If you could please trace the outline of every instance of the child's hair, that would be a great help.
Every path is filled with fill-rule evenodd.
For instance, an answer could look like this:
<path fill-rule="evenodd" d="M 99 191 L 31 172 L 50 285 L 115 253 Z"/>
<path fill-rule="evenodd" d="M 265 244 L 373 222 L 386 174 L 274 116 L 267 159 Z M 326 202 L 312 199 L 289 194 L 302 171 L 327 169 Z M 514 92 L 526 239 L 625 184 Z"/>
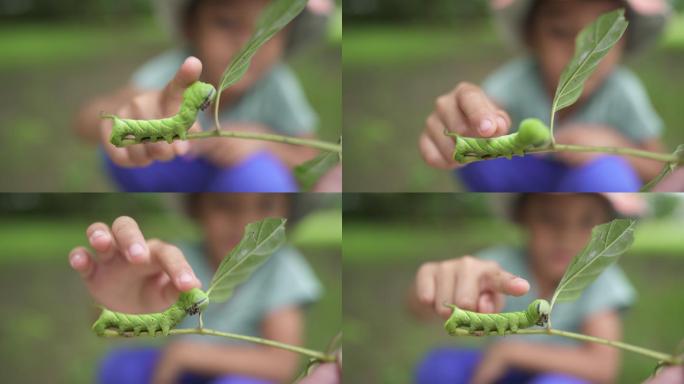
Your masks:
<path fill-rule="evenodd" d="M 536 18 L 540 7 L 543 2 L 548 0 L 534 0 L 534 1 L 529 11 L 526 16 L 523 30 L 524 38 L 528 45 L 532 41 L 533 27 Z M 620 0 L 601 0 L 604 1 L 610 1 L 616 4 L 616 7 L 622 6 L 624 2 Z M 625 13 L 625 17 L 629 22 L 631 19 L 631 9 L 628 7 Z M 628 34 L 626 34 L 626 39 L 629 39 Z"/>
<path fill-rule="evenodd" d="M 511 215 L 512 218 L 515 223 L 521 223 L 524 210 L 527 204 L 536 196 L 543 196 L 548 194 L 540 193 L 522 193 L 516 196 L 512 204 Z M 614 206 L 610 200 L 600 193 L 588 193 L 584 196 L 591 196 L 601 200 L 607 215 L 607 219 L 610 220 L 617 217 L 618 214 Z"/>
<path fill-rule="evenodd" d="M 289 55 L 305 45 L 312 40 L 312 37 L 320 36 L 325 26 L 326 18 L 312 13 L 305 10 L 292 21 L 288 30 L 286 51 L 286 55 Z M 182 22 L 185 27 L 191 27 L 196 17 L 197 12 L 202 3 L 226 1 L 224 0 L 191 0 L 182 11 Z"/>
<path fill-rule="evenodd" d="M 184 196 L 182 203 L 185 213 L 191 218 L 195 220 L 199 219 L 199 204 L 202 198 L 207 195 L 211 195 L 212 193 L 207 192 L 205 193 L 190 193 Z M 288 216 L 291 216 L 294 210 L 295 206 L 295 200 L 292 195 L 285 193 L 270 193 L 264 195 L 271 197 L 281 197 L 285 199 L 287 204 L 287 212 Z"/>

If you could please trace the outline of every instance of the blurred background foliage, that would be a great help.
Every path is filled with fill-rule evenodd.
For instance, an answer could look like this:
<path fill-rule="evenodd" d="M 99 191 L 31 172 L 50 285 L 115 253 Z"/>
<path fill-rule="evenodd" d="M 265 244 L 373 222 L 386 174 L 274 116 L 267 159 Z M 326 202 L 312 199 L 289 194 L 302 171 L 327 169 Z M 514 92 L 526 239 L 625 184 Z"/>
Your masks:
<path fill-rule="evenodd" d="M 99 312 L 76 273 L 69 267 L 67 253 L 75 246 L 87 244 L 85 230 L 94 220 L 110 223 L 119 215 L 130 215 L 137 220 L 146 236 L 159 238 L 175 244 L 202 239 L 199 230 L 183 212 L 182 194 L 0 194 L 0 288 L 4 298 L 0 328 L 0 368 L 3 383 L 92 383 L 100 358 L 116 341 L 97 338 L 89 328 Z M 322 351 L 341 329 L 341 195 L 302 194 L 295 197 L 295 220 L 288 223 L 287 237 L 297 245 L 324 286 L 324 296 L 307 311 L 306 345 Z"/>
<path fill-rule="evenodd" d="M 486 1 L 412 0 L 345 0 L 344 5 L 343 88 L 345 147 L 345 191 L 374 192 L 458 191 L 463 189 L 449 172 L 433 169 L 425 165 L 418 150 L 417 139 L 437 97 L 449 91 L 461 81 L 479 83 L 495 70 L 522 52 L 511 47 L 497 31 L 489 12 Z M 684 79 L 684 2 L 678 0 L 675 4 L 677 9 L 658 45 L 638 56 L 627 59 L 626 63 L 641 79 L 657 111 L 664 120 L 666 129 L 662 142 L 673 148 L 684 141 L 684 116 L 681 112 L 681 85 Z"/>
<path fill-rule="evenodd" d="M 176 45 L 152 13 L 151 0 L 99 0 L 86 2 L 71 0 L 0 0 L 0 84 L 0 149 L 0 162 L 13 165 L 5 168 L 0 184 L 0 191 L 110 191 L 113 187 L 104 172 L 101 157 L 96 148 L 80 141 L 71 130 L 77 110 L 90 99 L 113 91 L 127 83 L 132 73 L 142 64 Z M 298 76 L 310 102 L 320 117 L 319 137 L 329 141 L 337 141 L 340 135 L 342 118 L 341 97 L 341 50 L 339 45 L 323 38 L 299 51 L 288 59 Z"/>
<path fill-rule="evenodd" d="M 417 320 L 407 310 L 406 298 L 418 267 L 424 262 L 463 256 L 490 246 L 523 244 L 522 232 L 504 215 L 510 196 L 494 194 L 344 194 L 344 216 L 343 301 L 345 348 L 345 379 L 350 382 L 395 383 L 411 383 L 416 364 L 430 349 L 441 346 L 478 345 L 475 339 L 455 339 L 447 336 L 440 321 L 424 323 Z M 637 301 L 624 317 L 624 341 L 665 352 L 674 352 L 684 337 L 681 325 L 684 321 L 683 282 L 681 278 L 684 267 L 684 242 L 680 231 L 684 223 L 684 195 L 661 195 L 645 196 L 650 213 L 641 219 L 635 233 L 635 244 L 619 263 L 637 292 Z M 654 370 L 656 362 L 643 356 L 624 352 L 619 383 L 636 383 L 645 380 Z"/>

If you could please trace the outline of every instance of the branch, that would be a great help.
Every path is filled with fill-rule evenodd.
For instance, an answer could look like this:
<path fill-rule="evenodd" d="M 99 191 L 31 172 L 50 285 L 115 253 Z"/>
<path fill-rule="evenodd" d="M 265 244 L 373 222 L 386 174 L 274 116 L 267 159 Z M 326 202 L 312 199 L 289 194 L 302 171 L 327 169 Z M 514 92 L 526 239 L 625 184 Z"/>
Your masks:
<path fill-rule="evenodd" d="M 271 340 L 262 338 L 225 332 L 203 328 L 190 328 L 188 329 L 173 329 L 169 331 L 169 335 L 182 335 L 193 334 L 213 336 L 218 336 L 233 339 L 245 341 L 277 348 L 293 352 L 310 357 L 318 361 L 327 362 L 332 362 L 336 361 L 336 356 L 317 351 Z M 111 338 L 124 337 L 128 338 L 133 337 L 137 337 L 131 332 L 120 333 L 114 330 L 105 330 L 104 337 Z M 150 337 L 149 333 L 145 332 L 141 332 L 139 336 L 145 336 Z M 161 335 L 161 332 L 158 332 L 156 335 Z"/>
<path fill-rule="evenodd" d="M 618 341 L 614 341 L 587 335 L 571 332 L 548 328 L 542 329 L 521 329 L 512 334 L 539 334 L 554 335 L 582 341 L 597 343 L 647 356 L 670 365 L 684 365 L 684 356 L 676 356 L 629 344 Z M 473 336 L 477 337 L 486 336 L 497 336 L 498 334 L 495 330 L 486 335 L 481 332 L 471 333 L 467 329 L 463 329 L 463 333 L 459 333 L 455 336 Z"/>
<path fill-rule="evenodd" d="M 220 137 L 244 139 L 267 141 L 295 145 L 306 146 L 324 151 L 342 153 L 342 145 L 317 140 L 295 137 L 272 134 L 249 132 L 222 130 L 210 130 L 197 133 L 188 133 L 187 140 L 203 139 L 210 137 Z M 130 139 L 123 139 L 120 147 L 124 147 L 135 144 L 140 144 L 136 140 Z"/>
<path fill-rule="evenodd" d="M 623 155 L 646 158 L 667 163 L 680 163 L 680 159 L 674 154 L 661 153 L 625 147 L 614 147 L 592 146 L 571 145 L 561 144 L 556 144 L 548 148 L 537 149 L 532 149 L 525 152 L 530 153 L 559 152 L 561 151 L 570 152 L 588 152 L 609 153 Z"/>

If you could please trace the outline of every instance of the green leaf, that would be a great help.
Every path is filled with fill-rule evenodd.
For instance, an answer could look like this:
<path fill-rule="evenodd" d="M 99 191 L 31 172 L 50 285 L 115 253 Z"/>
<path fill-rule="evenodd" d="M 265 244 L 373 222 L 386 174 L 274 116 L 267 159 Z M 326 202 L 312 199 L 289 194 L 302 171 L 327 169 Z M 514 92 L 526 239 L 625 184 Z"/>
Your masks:
<path fill-rule="evenodd" d="M 592 283 L 606 268 L 616 262 L 620 256 L 630 248 L 634 239 L 633 232 L 636 220 L 618 219 L 605 224 L 597 226 L 592 230 L 591 239 L 581 252 L 574 258 L 567 269 L 556 290 L 551 301 L 551 309 L 556 301 L 571 301 L 577 299 L 586 287 Z"/>
<path fill-rule="evenodd" d="M 218 94 L 222 91 L 239 81 L 248 69 L 252 58 L 261 46 L 269 40 L 281 30 L 303 11 L 307 3 L 307 0 L 274 0 L 263 12 L 258 22 L 255 30 L 250 39 L 246 44 L 233 59 L 221 78 Z"/>
<path fill-rule="evenodd" d="M 335 152 L 323 152 L 313 159 L 306 162 L 298 166 L 294 170 L 294 174 L 300 186 L 304 190 L 311 190 L 316 183 L 321 177 L 338 164 L 339 160 L 339 153 Z"/>
<path fill-rule="evenodd" d="M 629 25 L 624 16 L 624 9 L 619 9 L 602 15 L 593 23 L 581 31 L 576 39 L 575 55 L 563 71 L 553 100 L 551 114 L 551 131 L 553 132 L 553 126 L 554 116 L 556 112 L 575 103 L 583 92 L 584 83 L 596 68 L 598 64 L 619 40 Z"/>
<path fill-rule="evenodd" d="M 285 241 L 285 227 L 286 219 L 280 218 L 268 218 L 260 221 L 248 224 L 245 228 L 245 232 L 240 242 L 220 264 L 212 280 L 207 293 L 211 302 L 219 302 L 227 300 L 232 294 L 235 287 L 243 282 L 279 248 Z"/>

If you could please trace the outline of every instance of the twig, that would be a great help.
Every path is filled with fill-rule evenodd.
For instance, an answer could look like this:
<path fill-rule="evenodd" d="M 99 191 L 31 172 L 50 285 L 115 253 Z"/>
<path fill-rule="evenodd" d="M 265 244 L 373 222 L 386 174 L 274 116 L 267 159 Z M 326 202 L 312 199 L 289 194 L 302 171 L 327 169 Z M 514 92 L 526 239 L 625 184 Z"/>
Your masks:
<path fill-rule="evenodd" d="M 618 341 L 614 341 L 587 335 L 550 328 L 538 329 L 522 329 L 511 334 L 539 334 L 554 335 L 582 341 L 597 343 L 606 345 L 643 355 L 666 363 L 670 365 L 684 365 L 684 357 L 672 355 L 633 345 Z M 494 336 L 499 335 L 495 330 L 486 335 L 481 333 L 474 334 L 467 331 L 456 336 L 473 336 L 477 337 L 484 336 Z"/>
<path fill-rule="evenodd" d="M 210 130 L 197 133 L 188 133 L 187 140 L 203 139 L 210 137 L 218 137 L 257 140 L 274 142 L 295 145 L 305 146 L 325 151 L 341 153 L 342 149 L 341 145 L 331 143 L 317 140 L 295 137 L 272 134 L 249 132 L 222 130 Z M 132 139 L 123 139 L 120 147 L 124 147 L 139 143 Z"/>
<path fill-rule="evenodd" d="M 169 335 L 183 335 L 192 334 L 216 336 L 245 341 L 273 347 L 293 352 L 310 357 L 316 360 L 324 362 L 334 362 L 336 359 L 334 355 L 330 355 L 325 353 L 305 348 L 279 342 L 272 340 L 257 337 L 225 332 L 204 328 L 191 328 L 187 329 L 173 329 L 169 331 Z M 121 337 L 137 337 L 131 332 L 120 333 L 114 330 L 105 330 L 104 337 L 112 338 Z M 153 337 L 146 332 L 141 332 L 139 336 Z M 157 335 L 161 335 L 160 331 Z"/>

